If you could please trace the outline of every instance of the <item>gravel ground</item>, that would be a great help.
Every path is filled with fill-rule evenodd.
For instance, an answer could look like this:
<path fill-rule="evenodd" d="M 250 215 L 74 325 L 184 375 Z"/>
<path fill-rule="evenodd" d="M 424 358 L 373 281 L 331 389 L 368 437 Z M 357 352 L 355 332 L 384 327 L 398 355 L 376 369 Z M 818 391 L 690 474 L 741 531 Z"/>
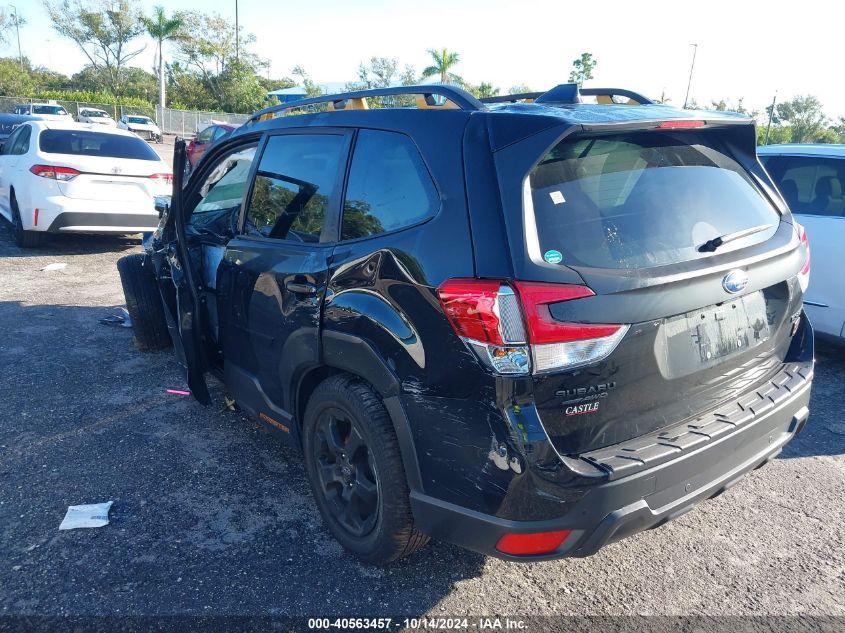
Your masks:
<path fill-rule="evenodd" d="M 748 475 L 742 483 L 668 525 L 609 546 L 591 558 L 535 564 L 507 563 L 436 542 L 387 570 L 360 565 L 333 541 L 314 509 L 298 452 L 284 447 L 246 416 L 164 393 L 166 388 L 183 386 L 183 374 L 171 353 L 140 354 L 133 346 L 131 331 L 97 323 L 124 303 L 115 264 L 121 255 L 139 250 L 138 240 L 85 237 L 56 239 L 40 249 L 25 252 L 15 248 L 5 225 L 0 231 L 0 482 L 0 615 L 183 615 L 553 614 L 845 614 L 845 423 L 841 412 L 845 388 L 845 355 L 831 352 L 819 357 L 809 425 L 777 461 Z M 68 505 L 114 500 L 108 527 L 62 532 L 57 529 Z M 41 271 L 45 264 L 67 262 L 64 270 Z M 212 393 L 219 404 L 223 391 L 218 384 Z"/>

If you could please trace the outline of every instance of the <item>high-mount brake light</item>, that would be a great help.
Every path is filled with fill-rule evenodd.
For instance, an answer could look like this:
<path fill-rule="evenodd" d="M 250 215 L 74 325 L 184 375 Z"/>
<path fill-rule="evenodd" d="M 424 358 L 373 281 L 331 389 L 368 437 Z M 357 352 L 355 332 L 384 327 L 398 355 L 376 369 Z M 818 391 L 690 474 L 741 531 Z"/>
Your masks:
<path fill-rule="evenodd" d="M 809 242 L 805 227 L 803 225 L 796 223 L 795 226 L 797 232 L 801 243 L 806 249 L 806 259 L 799 272 L 798 279 L 803 292 L 806 292 L 809 284 L 811 264 L 811 255 Z"/>
<path fill-rule="evenodd" d="M 657 129 L 671 129 L 675 130 L 680 129 L 692 129 L 704 127 L 707 123 L 702 120 L 670 120 L 661 122 L 657 125 Z"/>
<path fill-rule="evenodd" d="M 75 169 L 68 167 L 45 165 L 41 164 L 37 164 L 30 167 L 29 171 L 37 176 L 62 181 L 68 181 L 79 175 L 81 172 Z"/>
<path fill-rule="evenodd" d="M 450 279 L 438 288 L 438 294 L 445 313 L 457 335 L 469 345 L 487 367 L 501 374 L 522 375 L 530 373 L 532 366 L 535 373 L 568 369 L 596 362 L 610 354 L 628 330 L 628 325 L 567 323 L 555 320 L 550 313 L 550 304 L 593 296 L 592 290 L 585 286 L 577 285 L 516 281 L 509 283 L 497 280 L 469 279 Z"/>

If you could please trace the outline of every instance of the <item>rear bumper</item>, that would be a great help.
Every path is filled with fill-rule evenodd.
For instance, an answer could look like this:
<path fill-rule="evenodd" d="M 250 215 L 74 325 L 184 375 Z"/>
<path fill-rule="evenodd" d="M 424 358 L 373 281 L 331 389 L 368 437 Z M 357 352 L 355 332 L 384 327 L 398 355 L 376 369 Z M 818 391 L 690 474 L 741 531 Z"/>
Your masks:
<path fill-rule="evenodd" d="M 760 394 L 761 405 L 739 423 L 725 422 L 733 428 L 712 435 L 707 441 L 652 461 L 641 459 L 641 466 L 629 474 L 613 474 L 612 468 L 603 467 L 608 475 L 594 485 L 561 517 L 539 521 L 513 521 L 477 512 L 415 492 L 410 495 L 415 519 L 418 528 L 434 537 L 483 553 L 513 560 L 527 561 L 591 555 L 607 544 L 641 531 L 657 527 L 691 510 L 697 502 L 717 496 L 732 486 L 748 472 L 771 461 L 806 423 L 813 367 L 812 361 L 793 365 L 797 377 L 786 387 L 788 395 L 775 399 L 768 393 Z M 554 553 L 537 556 L 510 556 L 497 551 L 495 546 L 504 534 L 552 531 L 571 530 L 570 535 Z M 712 429 L 702 429 L 697 432 L 710 433 Z"/>
<path fill-rule="evenodd" d="M 146 232 L 154 230 L 160 222 L 157 213 L 121 213 L 99 212 L 63 212 L 56 215 L 46 230 L 51 233 L 67 233 L 71 232 L 86 233 L 116 233 L 120 234 Z"/>

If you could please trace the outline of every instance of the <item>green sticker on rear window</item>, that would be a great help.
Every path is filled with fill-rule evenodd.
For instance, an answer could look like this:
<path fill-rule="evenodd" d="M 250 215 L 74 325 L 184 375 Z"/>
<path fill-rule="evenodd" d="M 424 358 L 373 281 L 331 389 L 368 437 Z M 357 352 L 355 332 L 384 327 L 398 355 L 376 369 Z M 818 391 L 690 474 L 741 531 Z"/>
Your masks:
<path fill-rule="evenodd" d="M 556 250 L 547 250 L 544 255 L 544 260 L 548 263 L 553 264 L 557 264 L 561 262 L 563 258 L 562 253 Z"/>

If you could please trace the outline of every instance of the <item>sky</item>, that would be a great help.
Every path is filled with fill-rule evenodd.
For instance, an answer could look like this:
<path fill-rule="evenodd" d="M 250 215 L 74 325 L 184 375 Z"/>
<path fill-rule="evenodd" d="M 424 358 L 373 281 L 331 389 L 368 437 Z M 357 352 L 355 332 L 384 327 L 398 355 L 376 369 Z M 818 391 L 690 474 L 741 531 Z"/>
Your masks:
<path fill-rule="evenodd" d="M 471 83 L 488 82 L 504 90 L 523 83 L 539 91 L 567 81 L 572 61 L 587 50 L 599 61 L 590 85 L 632 89 L 654 98 L 665 92 L 674 105 L 683 105 L 695 42 L 698 46 L 690 95 L 701 107 L 721 98 L 733 102 L 743 96 L 746 107 L 762 110 L 777 94 L 780 101 L 802 93 L 818 96 L 830 118 L 845 116 L 845 89 L 838 73 L 843 63 L 842 28 L 845 23 L 845 1 L 806 0 L 799 3 L 712 0 L 698 3 L 656 0 L 590 2 L 517 0 L 326 0 L 275 2 L 264 0 L 239 0 L 239 19 L 244 30 L 257 36 L 253 51 L 270 62 L 272 77 L 288 76 L 293 65 L 302 65 L 317 83 L 342 83 L 356 79 L 359 62 L 374 56 L 397 58 L 401 67 L 411 63 L 418 72 L 430 62 L 426 49 L 446 47 L 461 54 L 455 72 Z M 86 60 L 73 44 L 54 33 L 39 1 L 18 0 L 19 10 L 28 23 L 21 30 L 22 49 L 34 62 L 70 75 L 81 68 Z M 142 0 L 148 14 L 154 4 L 163 4 L 168 12 L 192 9 L 234 17 L 235 0 Z M 148 41 L 146 50 L 132 64 L 149 69 L 153 66 L 154 45 Z M 16 55 L 14 39 L 1 54 Z"/>

